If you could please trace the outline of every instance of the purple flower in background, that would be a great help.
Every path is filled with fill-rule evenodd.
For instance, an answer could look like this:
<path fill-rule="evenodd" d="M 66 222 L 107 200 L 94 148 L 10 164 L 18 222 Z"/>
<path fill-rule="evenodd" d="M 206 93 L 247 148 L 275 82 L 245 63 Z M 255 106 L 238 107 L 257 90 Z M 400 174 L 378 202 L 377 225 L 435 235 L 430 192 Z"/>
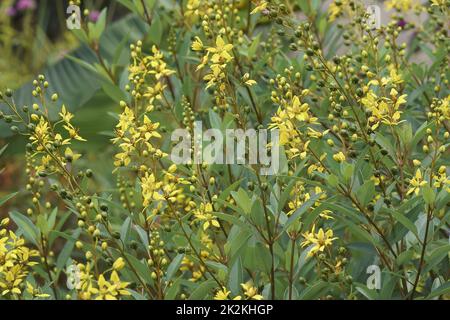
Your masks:
<path fill-rule="evenodd" d="M 36 5 L 35 0 L 19 0 L 17 4 L 16 5 L 17 10 L 19 11 L 23 11 L 29 9 L 35 9 Z"/>
<path fill-rule="evenodd" d="M 406 26 L 405 25 L 408 23 L 403 19 L 400 19 L 397 23 L 398 26 L 402 28 Z"/>
<path fill-rule="evenodd" d="M 6 10 L 6 14 L 11 17 L 15 16 L 17 14 L 17 10 L 12 6 L 8 7 Z"/>
<path fill-rule="evenodd" d="M 96 10 L 92 10 L 94 11 L 91 11 L 89 15 L 89 19 L 93 22 L 97 22 L 98 19 L 100 15 L 100 12 Z"/>

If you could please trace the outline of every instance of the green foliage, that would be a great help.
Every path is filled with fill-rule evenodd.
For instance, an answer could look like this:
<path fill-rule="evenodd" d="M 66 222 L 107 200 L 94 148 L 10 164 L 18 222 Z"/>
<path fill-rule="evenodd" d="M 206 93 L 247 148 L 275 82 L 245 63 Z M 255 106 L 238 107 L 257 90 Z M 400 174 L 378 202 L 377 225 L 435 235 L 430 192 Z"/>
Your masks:
<path fill-rule="evenodd" d="M 1 189 L 0 206 L 10 212 L 0 225 L 0 299 L 290 299 L 448 299 L 450 295 L 449 279 L 450 182 L 449 175 L 450 97 L 448 86 L 450 45 L 445 27 L 448 21 L 449 1 L 434 1 L 418 7 L 413 1 L 385 1 L 389 22 L 377 29 L 370 26 L 363 2 L 343 0 L 324 5 L 321 1 L 193 1 L 121 0 L 109 3 L 93 21 L 85 2 L 81 29 L 70 31 L 80 45 L 15 92 L 0 82 L 0 136 L 8 142 L 0 151 L 7 167 L 17 160 L 23 163 L 24 186 L 18 186 L 16 192 Z M 185 129 L 183 137 L 191 144 L 199 124 L 224 135 L 230 130 L 267 129 L 281 137 L 269 156 L 280 165 L 274 174 L 262 175 L 262 163 L 175 163 L 171 155 L 177 142 L 170 139 L 175 129 Z M 124 14 L 113 20 L 116 5 Z M 417 13 L 426 17 L 422 23 L 413 18 Z M 245 146 L 246 156 L 250 154 L 251 140 Z M 2 63 L 11 58 L 0 57 Z"/>

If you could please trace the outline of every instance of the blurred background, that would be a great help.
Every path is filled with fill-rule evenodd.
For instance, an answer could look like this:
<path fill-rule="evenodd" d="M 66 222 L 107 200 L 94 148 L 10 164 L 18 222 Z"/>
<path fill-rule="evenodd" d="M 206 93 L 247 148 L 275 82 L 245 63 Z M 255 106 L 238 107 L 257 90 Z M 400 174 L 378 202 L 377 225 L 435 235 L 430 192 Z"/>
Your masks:
<path fill-rule="evenodd" d="M 108 179 L 112 169 L 109 149 L 110 145 L 109 140 L 116 121 L 113 116 L 109 116 L 117 107 L 115 96 L 102 87 L 102 82 L 97 80 L 94 73 L 81 65 L 81 60 L 93 63 L 99 63 L 92 49 L 78 39 L 76 34 L 67 28 L 66 19 L 70 16 L 66 12 L 70 1 L 62 0 L 0 0 L 0 91 L 10 88 L 14 90 L 14 101 L 20 107 L 32 104 L 31 95 L 33 79 L 39 74 L 44 74 L 49 82 L 51 91 L 57 92 L 68 109 L 76 114 L 74 124 L 79 127 L 83 136 L 89 141 L 77 146 L 92 167 Z M 125 68 L 129 58 L 127 44 L 142 38 L 147 26 L 118 1 L 94 0 L 84 0 L 82 11 L 89 8 L 89 15 L 81 17 L 86 22 L 96 23 L 102 10 L 107 7 L 107 28 L 100 40 L 100 51 L 107 61 L 118 52 L 117 47 L 123 48 L 118 59 Z M 27 140 L 21 135 L 12 136 L 9 127 L 2 121 L 0 125 L 0 198 L 21 189 L 26 183 L 24 152 Z M 16 198 L 0 208 L 0 218 L 10 210 L 7 204 L 16 206 L 21 200 Z M 112 179 L 101 182 L 103 186 L 111 184 Z M 5 110 L 5 106 L 0 105 L 0 110 Z"/>

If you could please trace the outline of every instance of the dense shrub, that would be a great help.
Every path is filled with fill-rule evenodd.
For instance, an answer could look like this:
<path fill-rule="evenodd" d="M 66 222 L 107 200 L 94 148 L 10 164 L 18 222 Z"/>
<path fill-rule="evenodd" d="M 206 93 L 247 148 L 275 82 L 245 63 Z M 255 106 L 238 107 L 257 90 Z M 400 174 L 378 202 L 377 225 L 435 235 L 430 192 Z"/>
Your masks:
<path fill-rule="evenodd" d="M 323 6 L 322 1 L 243 1 L 219 0 L 155 1 L 119 0 L 143 28 L 143 35 L 126 48 L 135 35 L 126 34 L 112 53 L 102 47 L 102 41 L 109 41 L 106 7 L 93 22 L 85 8 L 80 29 L 71 31 L 95 55 L 95 61 L 70 58 L 92 74 L 103 93 L 115 101 L 118 112 L 108 112 L 94 122 L 113 117 L 116 125 L 105 132 L 96 132 L 109 138 L 110 147 L 87 152 L 83 130 L 76 125 L 78 105 L 67 105 L 65 87 L 45 74 L 37 76 L 28 95 L 34 100 L 27 106 L 16 103 L 21 97 L 5 87 L 1 92 L 1 120 L 27 143 L 24 151 L 26 184 L 0 201 L 11 206 L 10 218 L 2 219 L 0 235 L 0 294 L 3 299 L 444 299 L 449 298 L 449 220 L 450 186 L 449 171 L 450 99 L 448 83 L 448 35 L 449 1 L 389 0 L 379 7 L 382 19 L 379 29 L 362 1 L 336 0 Z M 263 175 L 261 163 L 177 163 L 172 156 L 180 140 L 171 139 L 176 129 L 182 129 L 195 159 L 200 151 L 189 144 L 208 128 L 224 135 L 227 129 L 255 130 L 279 135 L 279 140 L 259 145 L 278 165 L 278 170 Z M 84 91 L 82 81 L 72 82 L 67 90 Z M 203 138 L 203 152 L 211 143 Z M 230 151 L 222 146 L 214 152 Z M 250 158 L 250 144 L 245 145 Z"/>

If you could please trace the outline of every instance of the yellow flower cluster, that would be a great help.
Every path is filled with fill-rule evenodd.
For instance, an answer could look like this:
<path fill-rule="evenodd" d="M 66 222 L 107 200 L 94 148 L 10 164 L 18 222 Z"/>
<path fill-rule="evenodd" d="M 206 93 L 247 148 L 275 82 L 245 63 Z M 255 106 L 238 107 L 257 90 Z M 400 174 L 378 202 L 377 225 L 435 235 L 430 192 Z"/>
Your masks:
<path fill-rule="evenodd" d="M 7 218 L 0 222 L 0 294 L 3 296 L 7 296 L 20 297 L 23 293 L 26 278 L 30 271 L 30 268 L 38 263 L 32 259 L 39 256 L 39 252 L 37 250 L 33 250 L 27 247 L 23 238 L 19 237 L 13 232 L 9 231 L 5 228 L 9 224 L 9 219 Z M 48 297 L 37 293 L 33 296 L 42 297 Z M 28 289 L 32 284 L 27 284 Z M 34 294 L 37 291 L 33 290 Z"/>
<path fill-rule="evenodd" d="M 290 89 L 282 95 L 277 93 L 277 91 L 272 91 L 272 101 L 279 106 L 275 115 L 271 118 L 270 129 L 278 128 L 280 137 L 280 145 L 284 146 L 289 159 L 293 159 L 297 157 L 301 159 L 305 159 L 310 141 L 310 138 L 322 138 L 328 131 L 322 133 L 315 130 L 310 126 L 318 123 L 318 118 L 312 115 L 309 104 L 305 102 L 302 103 L 301 99 L 305 98 L 309 94 L 309 90 L 306 89 L 301 91 L 299 95 L 294 95 Z M 277 87 L 284 86 L 287 82 L 286 77 L 277 77 Z"/>
<path fill-rule="evenodd" d="M 195 220 L 193 222 L 197 221 L 201 222 L 203 230 L 207 230 L 211 225 L 217 228 L 221 227 L 218 221 L 214 215 L 212 214 L 213 210 L 213 207 L 211 203 L 201 203 L 199 208 L 198 209 L 194 211 Z"/>
<path fill-rule="evenodd" d="M 208 47 L 204 48 L 203 44 L 200 38 L 196 36 L 196 38 L 192 45 L 192 49 L 195 51 L 202 51 L 206 50 L 206 53 L 201 60 L 200 66 L 198 64 L 197 72 L 206 66 L 209 65 L 210 71 L 209 73 L 205 75 L 203 79 L 208 82 L 206 88 L 214 86 L 218 86 L 221 91 L 225 90 L 226 80 L 227 82 L 225 69 L 227 65 L 233 58 L 232 54 L 233 46 L 232 44 L 226 44 L 222 37 L 223 36 L 218 35 L 216 39 L 214 47 Z"/>
<path fill-rule="evenodd" d="M 104 274 L 100 274 L 96 280 L 92 272 L 92 265 L 88 262 L 86 265 L 82 264 L 77 264 L 77 269 L 79 273 L 75 288 L 80 299 L 87 300 L 117 300 L 123 297 L 132 295 L 127 289 L 129 282 L 122 282 L 116 270 L 113 270 L 110 275 L 107 281 Z M 115 264 L 117 263 L 118 259 Z"/>
<path fill-rule="evenodd" d="M 389 0 L 385 2 L 385 5 L 388 10 L 395 9 L 399 11 L 404 12 L 409 10 L 418 5 L 417 3 L 416 3 L 412 0 Z"/>
<path fill-rule="evenodd" d="M 403 81 L 394 68 L 392 68 L 389 77 L 384 77 L 379 81 L 374 79 L 369 82 L 369 86 L 372 85 L 376 87 L 380 86 L 383 91 L 389 86 L 391 87 L 389 94 L 389 97 L 384 96 L 380 97 L 371 89 L 369 89 L 365 96 L 360 100 L 367 110 L 371 112 L 371 115 L 368 120 L 371 128 L 373 130 L 377 129 L 381 123 L 391 126 L 399 125 L 402 112 L 398 109 L 403 105 L 407 103 L 407 94 L 400 95 L 396 89 L 398 85 L 402 83 Z"/>
<path fill-rule="evenodd" d="M 249 282 L 245 283 L 241 283 L 241 287 L 243 291 L 245 300 L 262 300 L 265 298 L 260 294 L 258 294 L 257 288 L 256 288 Z M 226 289 L 228 288 L 224 287 L 223 288 L 217 291 L 214 297 L 214 300 L 230 300 L 230 298 L 231 291 L 230 291 Z M 238 295 L 233 298 L 231 298 L 231 300 L 241 300 L 244 298 L 240 295 Z"/>
<path fill-rule="evenodd" d="M 336 18 L 337 18 L 342 15 L 342 14 L 347 7 L 350 1 L 348 0 L 335 0 L 330 4 L 328 8 L 329 20 L 332 21 L 336 20 Z"/>
<path fill-rule="evenodd" d="M 115 155 L 115 161 L 114 163 L 116 167 L 128 167 L 132 160 L 131 158 L 134 154 L 137 158 L 142 157 L 147 157 L 150 155 L 158 159 L 159 159 L 167 155 L 159 149 L 154 147 L 152 142 L 153 138 L 159 139 L 161 136 L 158 132 L 159 123 L 153 123 L 147 115 L 143 115 L 142 119 L 136 118 L 134 111 L 127 106 L 119 117 L 119 122 L 116 127 L 116 137 L 112 141 L 120 146 L 121 152 Z"/>

